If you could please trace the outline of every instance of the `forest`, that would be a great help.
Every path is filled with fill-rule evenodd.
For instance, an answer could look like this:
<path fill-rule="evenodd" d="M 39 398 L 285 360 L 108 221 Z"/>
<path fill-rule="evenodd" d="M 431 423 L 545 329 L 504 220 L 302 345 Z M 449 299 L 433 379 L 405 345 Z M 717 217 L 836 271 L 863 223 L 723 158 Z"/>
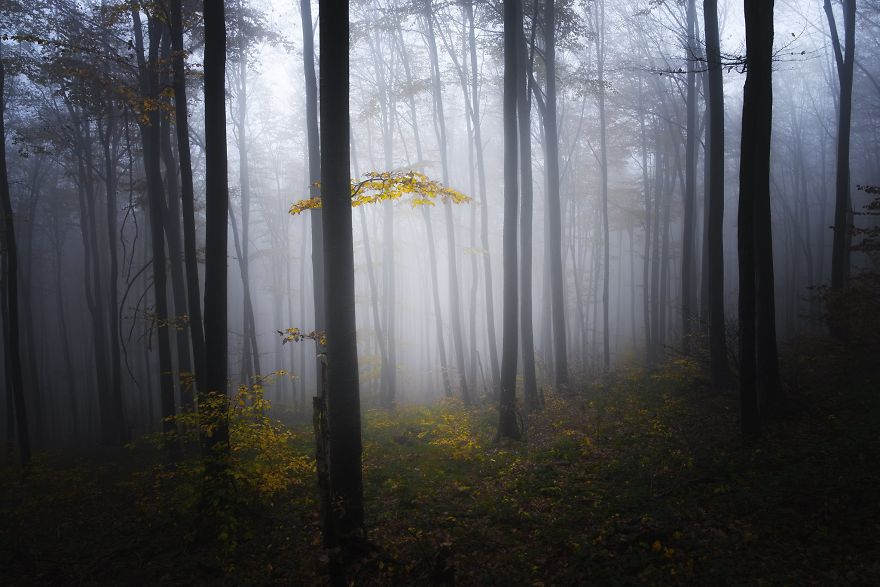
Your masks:
<path fill-rule="evenodd" d="M 0 366 L 6 392 L 0 402 L 0 583 L 14 585 L 878 585 L 880 575 L 880 116 L 880 0 L 0 0 Z"/>

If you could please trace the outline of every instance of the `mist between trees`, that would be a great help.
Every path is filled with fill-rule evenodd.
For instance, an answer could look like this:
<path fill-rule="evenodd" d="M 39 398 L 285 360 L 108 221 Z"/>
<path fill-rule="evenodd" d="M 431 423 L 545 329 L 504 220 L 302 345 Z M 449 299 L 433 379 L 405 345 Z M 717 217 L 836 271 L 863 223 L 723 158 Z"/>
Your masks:
<path fill-rule="evenodd" d="M 752 435 L 785 410 L 776 345 L 807 335 L 859 336 L 859 323 L 845 301 L 854 281 L 877 270 L 875 215 L 880 155 L 879 2 L 687 0 L 358 1 L 100 2 L 71 0 L 5 1 L 2 15 L 3 165 L 3 341 L 6 390 L 3 435 L 26 463 L 32 450 L 122 445 L 148 433 L 176 433 L 175 416 L 198 411 L 212 427 L 201 435 L 202 452 L 221 472 L 228 441 L 226 402 L 211 403 L 242 386 L 255 387 L 289 421 L 310 421 L 315 410 L 330 422 L 316 425 L 319 446 L 326 441 L 328 494 L 353 506 L 327 526 L 344 538 L 363 526 L 360 472 L 360 406 L 390 408 L 458 397 L 465 405 L 498 405 L 498 437 L 520 438 L 525 414 L 540 410 L 546 397 L 631 364 L 650 367 L 681 355 L 702 362 L 715 389 L 740 388 L 742 431 Z M 166 458 L 177 461 L 194 448 L 171 440 Z"/>

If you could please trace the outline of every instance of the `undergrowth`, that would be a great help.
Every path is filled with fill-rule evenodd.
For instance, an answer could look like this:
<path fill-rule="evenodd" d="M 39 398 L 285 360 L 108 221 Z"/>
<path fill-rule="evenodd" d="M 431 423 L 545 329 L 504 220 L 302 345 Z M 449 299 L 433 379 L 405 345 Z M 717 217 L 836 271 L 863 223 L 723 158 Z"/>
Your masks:
<path fill-rule="evenodd" d="M 451 580 L 463 585 L 682 584 L 880 584 L 880 501 L 877 496 L 879 462 L 877 370 L 829 342 L 803 341 L 786 361 L 789 417 L 752 444 L 740 441 L 736 394 L 708 391 L 700 367 L 683 357 L 650 372 L 635 368 L 618 371 L 604 381 L 579 384 L 577 393 L 547 395 L 544 411 L 527 416 L 525 441 L 516 444 L 495 441 L 496 410 L 447 401 L 434 406 L 405 406 L 393 411 L 364 411 L 364 475 L 369 539 L 383 550 L 360 566 L 356 579 L 361 584 L 432 584 Z M 223 547 L 206 550 L 195 538 L 200 469 L 195 459 L 171 468 L 161 465 L 155 443 L 141 441 L 107 463 L 42 453 L 25 480 L 12 468 L 3 469 L 0 484 L 0 574 L 8 584 L 168 584 L 222 582 L 237 584 L 312 584 L 325 582 L 315 493 L 312 434 L 306 425 L 280 425 L 258 390 L 242 390 L 234 405 L 232 441 L 236 499 L 235 521 Z"/>

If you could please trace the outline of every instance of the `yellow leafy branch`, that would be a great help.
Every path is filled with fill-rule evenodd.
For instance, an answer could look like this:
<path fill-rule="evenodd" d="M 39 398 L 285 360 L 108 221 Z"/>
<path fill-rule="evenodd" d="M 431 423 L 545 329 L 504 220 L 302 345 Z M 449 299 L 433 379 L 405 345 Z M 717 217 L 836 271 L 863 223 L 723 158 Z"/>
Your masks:
<path fill-rule="evenodd" d="M 472 198 L 431 178 L 424 174 L 410 169 L 384 172 L 368 172 L 360 179 L 353 179 L 351 183 L 351 198 L 353 207 L 387 201 L 407 200 L 412 207 L 427 205 L 434 206 L 437 199 L 457 204 L 472 202 Z M 298 215 L 308 210 L 321 208 L 321 198 L 300 199 L 291 206 L 289 214 Z"/>
<path fill-rule="evenodd" d="M 315 331 L 307 332 L 295 327 L 291 327 L 283 331 L 277 330 L 276 332 L 282 339 L 282 344 L 285 344 L 289 342 L 299 342 L 307 339 L 316 341 L 320 345 L 326 345 L 326 336 L 324 331 Z"/>

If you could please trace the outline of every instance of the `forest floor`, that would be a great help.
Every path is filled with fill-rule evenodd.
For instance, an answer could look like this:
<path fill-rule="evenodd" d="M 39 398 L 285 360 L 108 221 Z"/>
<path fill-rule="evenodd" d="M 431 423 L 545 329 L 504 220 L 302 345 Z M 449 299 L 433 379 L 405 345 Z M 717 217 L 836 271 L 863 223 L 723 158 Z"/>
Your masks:
<path fill-rule="evenodd" d="M 430 585 L 453 577 L 458 585 L 799 584 L 880 584 L 880 375 L 875 356 L 860 359 L 830 342 L 808 341 L 784 355 L 789 416 L 766 429 L 762 439 L 744 443 L 739 434 L 737 394 L 711 391 L 695 362 L 675 358 L 653 373 L 630 368 L 565 395 L 548 394 L 544 411 L 528 417 L 524 442 L 495 443 L 496 412 L 489 407 L 466 408 L 458 403 L 365 412 L 364 457 L 366 513 L 370 541 L 382 549 L 359 566 L 357 584 Z M 0 572 L 4 584 L 318 584 L 326 582 L 315 498 L 311 429 L 305 424 L 288 427 L 272 424 L 262 411 L 243 413 L 234 467 L 239 497 L 226 519 L 221 545 L 211 550 L 197 548 L 198 472 L 195 463 L 168 469 L 157 464 L 157 449 L 141 442 L 110 463 L 56 454 L 40 454 L 26 480 L 11 466 L 0 471 Z"/>

